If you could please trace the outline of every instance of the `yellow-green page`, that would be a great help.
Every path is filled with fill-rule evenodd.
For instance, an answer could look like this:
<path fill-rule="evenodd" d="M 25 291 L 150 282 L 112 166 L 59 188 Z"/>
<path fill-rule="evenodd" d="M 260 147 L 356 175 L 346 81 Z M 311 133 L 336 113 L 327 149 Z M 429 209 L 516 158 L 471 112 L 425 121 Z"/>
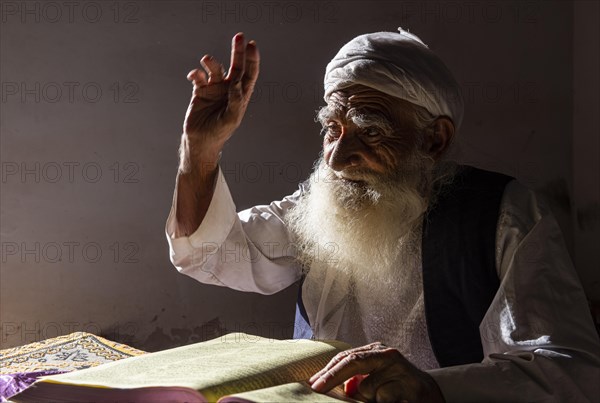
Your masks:
<path fill-rule="evenodd" d="M 258 402 L 265 403 L 269 402 L 322 403 L 331 403 L 343 401 L 350 402 L 357 402 L 356 400 L 346 397 L 341 387 L 334 389 L 326 395 L 315 392 L 312 390 L 307 382 L 296 382 L 234 394 L 220 399 L 218 403 L 249 402 Z"/>

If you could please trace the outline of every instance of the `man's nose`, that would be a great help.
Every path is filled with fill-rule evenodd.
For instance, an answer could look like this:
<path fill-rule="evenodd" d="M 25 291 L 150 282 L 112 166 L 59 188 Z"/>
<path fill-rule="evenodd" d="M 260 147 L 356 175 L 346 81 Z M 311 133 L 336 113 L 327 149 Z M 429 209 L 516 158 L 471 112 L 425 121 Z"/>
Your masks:
<path fill-rule="evenodd" d="M 360 165 L 363 161 L 363 149 L 364 145 L 356 135 L 345 132 L 337 139 L 330 156 L 328 164 L 332 170 L 341 171 L 347 168 Z"/>

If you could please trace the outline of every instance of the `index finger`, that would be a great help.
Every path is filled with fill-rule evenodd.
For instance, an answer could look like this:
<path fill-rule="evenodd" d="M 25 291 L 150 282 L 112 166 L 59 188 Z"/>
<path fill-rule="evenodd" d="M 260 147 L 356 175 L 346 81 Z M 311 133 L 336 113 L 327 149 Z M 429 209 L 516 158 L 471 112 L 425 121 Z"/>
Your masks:
<path fill-rule="evenodd" d="M 244 73 L 245 63 L 245 55 L 244 34 L 240 32 L 233 37 L 232 41 L 232 45 L 230 67 L 229 71 L 227 75 L 226 80 L 230 80 L 233 82 L 238 82 L 241 80 Z"/>
<path fill-rule="evenodd" d="M 246 46 L 245 57 L 244 75 L 242 79 L 243 90 L 245 94 L 246 93 L 253 88 L 255 83 L 257 80 L 259 72 L 259 68 L 260 58 L 257 46 L 255 41 L 251 39 Z"/>
<path fill-rule="evenodd" d="M 382 369 L 391 364 L 396 351 L 390 348 L 386 350 L 355 352 L 349 354 L 343 359 L 320 375 L 310 387 L 317 392 L 327 392 L 346 381 L 348 379 L 355 375 L 368 374 Z"/>

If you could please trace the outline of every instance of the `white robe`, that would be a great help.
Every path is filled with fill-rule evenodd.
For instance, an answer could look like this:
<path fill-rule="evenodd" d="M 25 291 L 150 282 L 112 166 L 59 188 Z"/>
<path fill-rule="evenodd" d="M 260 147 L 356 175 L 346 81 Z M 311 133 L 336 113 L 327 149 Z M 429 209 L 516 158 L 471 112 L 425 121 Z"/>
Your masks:
<path fill-rule="evenodd" d="M 496 265 L 501 285 L 480 326 L 484 358 L 481 363 L 439 368 L 431 350 L 426 329 L 422 288 L 420 250 L 415 252 L 416 259 L 410 259 L 412 269 L 403 274 L 403 302 L 385 301 L 369 304 L 384 307 L 378 313 L 371 309 L 365 316 L 369 290 L 362 290 L 363 301 L 342 302 L 342 310 L 335 296 L 346 289 L 333 278 L 311 281 L 308 276 L 303 297 L 312 324 L 321 323 L 315 335 L 345 339 L 354 344 L 380 341 L 397 348 L 417 366 L 429 372 L 439 385 L 447 401 L 600 401 L 600 341 L 592 323 L 585 296 L 566 249 L 559 226 L 547 207 L 534 194 L 516 181 L 507 184 L 502 200 L 496 235 Z M 219 171 L 213 197 L 206 216 L 198 229 L 188 237 L 175 238 L 176 218 L 176 192 L 166 226 L 172 262 L 179 271 L 201 282 L 264 294 L 273 294 L 300 280 L 301 271 L 294 259 L 294 244 L 282 218 L 299 197 L 299 192 L 268 205 L 258 206 L 237 213 L 223 174 Z"/>

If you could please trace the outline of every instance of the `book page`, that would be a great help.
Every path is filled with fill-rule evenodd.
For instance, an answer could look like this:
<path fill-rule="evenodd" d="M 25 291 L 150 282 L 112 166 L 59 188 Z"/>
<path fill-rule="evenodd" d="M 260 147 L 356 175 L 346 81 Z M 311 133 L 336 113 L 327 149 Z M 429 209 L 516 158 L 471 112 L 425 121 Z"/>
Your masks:
<path fill-rule="evenodd" d="M 320 342 L 308 340 L 281 340 L 269 339 L 242 333 L 234 333 L 209 341 L 126 359 L 96 367 L 75 372 L 42 378 L 45 382 L 81 385 L 104 388 L 120 388 L 124 389 L 150 387 L 185 387 L 200 391 L 208 400 L 212 401 L 229 394 L 262 388 L 290 382 L 305 380 L 326 365 L 333 356 L 349 346 L 338 342 Z"/>
<path fill-rule="evenodd" d="M 327 394 L 323 394 L 315 392 L 311 389 L 307 382 L 296 382 L 245 392 L 223 397 L 219 401 L 219 403 L 248 402 L 322 402 L 358 402 L 345 396 L 342 387 L 335 388 Z"/>
<path fill-rule="evenodd" d="M 26 389 L 21 393 L 11 398 L 10 402 L 19 403 L 80 403 L 84 402 L 105 403 L 125 402 L 130 403 L 174 403 L 178 402 L 193 403 L 206 403 L 206 399 L 198 392 L 188 388 L 168 387 L 154 387 L 131 389 L 123 389 L 93 388 L 63 384 L 46 384 L 42 383 L 41 386 L 35 385 Z"/>

